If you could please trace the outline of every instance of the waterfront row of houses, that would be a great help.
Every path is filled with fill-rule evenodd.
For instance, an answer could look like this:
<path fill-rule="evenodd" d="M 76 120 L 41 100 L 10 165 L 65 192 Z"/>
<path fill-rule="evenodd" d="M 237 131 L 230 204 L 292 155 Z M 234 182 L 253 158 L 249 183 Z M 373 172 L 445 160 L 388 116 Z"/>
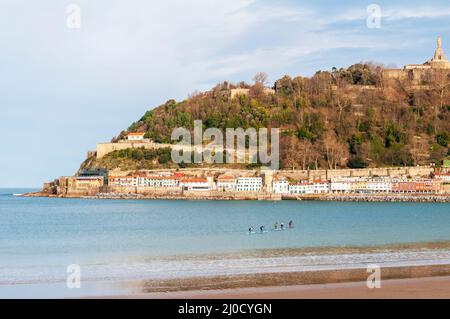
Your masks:
<path fill-rule="evenodd" d="M 211 191 L 248 192 L 268 192 L 278 194 L 306 195 L 334 193 L 440 193 L 442 190 L 442 184 L 446 182 L 450 182 L 450 174 L 445 174 L 437 175 L 433 178 L 409 178 L 405 177 L 401 178 L 381 177 L 368 178 L 354 177 L 345 177 L 333 178 L 330 180 L 315 180 L 293 181 L 283 177 L 273 179 L 270 185 L 264 184 L 264 177 L 237 177 L 229 175 L 218 176 L 215 180 L 212 176 L 203 178 L 183 176 L 182 174 L 166 175 L 146 175 L 145 173 L 119 177 L 109 176 L 109 186 L 124 187 L 147 188 L 179 188 L 186 191 Z"/>
<path fill-rule="evenodd" d="M 109 186 L 127 188 L 127 187 L 142 188 L 179 188 L 186 191 L 210 191 L 215 190 L 249 192 L 258 192 L 262 191 L 263 185 L 263 179 L 260 177 L 244 177 L 222 176 L 218 178 L 216 183 L 213 177 L 191 177 L 180 174 L 168 175 L 148 175 L 144 173 L 142 174 L 139 173 L 128 176 L 109 176 Z"/>
<path fill-rule="evenodd" d="M 298 195 L 303 194 L 307 195 L 333 193 L 343 194 L 356 193 L 366 194 L 379 193 L 411 193 L 438 194 L 442 192 L 442 184 L 450 175 L 443 175 L 433 179 L 429 178 L 412 179 L 406 178 L 391 178 L 387 177 L 373 178 L 348 177 L 344 178 L 333 178 L 329 181 L 325 180 L 306 181 L 298 182 L 291 182 L 283 178 L 274 180 L 273 185 L 273 192 L 279 194 L 287 194 Z"/>
<path fill-rule="evenodd" d="M 447 192 L 450 184 L 450 173 L 437 174 L 431 177 L 414 178 L 402 177 L 335 177 L 328 180 L 309 180 L 295 181 L 282 176 L 273 177 L 272 175 L 266 174 L 259 176 L 248 176 L 238 177 L 228 174 L 202 177 L 194 176 L 188 176 L 180 172 L 163 172 L 153 173 L 141 172 L 123 176 L 114 176 L 104 172 L 100 175 L 95 175 L 95 172 L 86 172 L 74 177 L 62 177 L 53 183 L 43 186 L 50 192 L 61 194 L 93 194 L 108 191 L 112 192 L 117 191 L 148 191 L 157 190 L 200 191 L 241 192 L 258 192 L 297 196 L 302 195 L 344 194 L 399 193 L 437 194 Z"/>

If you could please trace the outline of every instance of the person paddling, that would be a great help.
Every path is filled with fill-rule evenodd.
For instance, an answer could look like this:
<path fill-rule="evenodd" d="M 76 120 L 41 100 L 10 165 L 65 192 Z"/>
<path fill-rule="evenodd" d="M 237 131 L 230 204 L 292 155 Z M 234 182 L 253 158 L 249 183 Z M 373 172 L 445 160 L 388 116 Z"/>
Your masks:
<path fill-rule="evenodd" d="M 288 225 L 291 230 L 294 226 L 293 225 L 293 221 L 291 220 Z"/>

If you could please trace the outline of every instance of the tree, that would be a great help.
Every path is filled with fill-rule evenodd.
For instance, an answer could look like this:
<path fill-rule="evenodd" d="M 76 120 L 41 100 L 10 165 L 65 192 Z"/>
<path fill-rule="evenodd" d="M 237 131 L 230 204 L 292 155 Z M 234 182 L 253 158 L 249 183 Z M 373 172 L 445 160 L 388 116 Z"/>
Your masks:
<path fill-rule="evenodd" d="M 329 130 L 324 137 L 323 142 L 325 157 L 329 169 L 337 169 L 337 167 L 348 155 L 345 145 L 339 141 L 337 139 L 334 133 Z"/>
<path fill-rule="evenodd" d="M 447 100 L 448 90 L 450 86 L 450 73 L 446 70 L 432 70 L 426 73 L 424 77 L 429 84 L 431 89 L 435 96 L 434 101 L 434 111 L 435 119 L 434 117 L 435 124 L 434 126 L 436 135 L 438 128 L 438 116 L 439 112 L 443 110 L 445 101 Z"/>
<path fill-rule="evenodd" d="M 292 135 L 283 139 L 282 147 L 283 159 L 283 166 L 292 170 L 296 169 L 300 166 L 302 155 L 299 150 L 301 147 L 300 142 L 296 136 Z"/>
<path fill-rule="evenodd" d="M 445 132 L 442 132 L 437 135 L 437 143 L 442 146 L 445 147 L 447 147 L 450 142 L 450 137 L 449 133 Z"/>
<path fill-rule="evenodd" d="M 255 84 L 260 84 L 264 86 L 268 83 L 268 76 L 267 74 L 263 72 L 258 72 L 253 78 Z"/>

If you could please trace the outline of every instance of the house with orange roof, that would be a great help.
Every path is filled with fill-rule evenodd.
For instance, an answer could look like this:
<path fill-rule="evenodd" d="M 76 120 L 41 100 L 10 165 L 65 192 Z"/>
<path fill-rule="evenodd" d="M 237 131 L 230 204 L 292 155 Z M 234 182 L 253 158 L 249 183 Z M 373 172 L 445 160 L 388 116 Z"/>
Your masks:
<path fill-rule="evenodd" d="M 237 181 L 236 177 L 229 175 L 222 175 L 217 178 L 217 186 L 218 190 L 225 191 L 232 191 L 236 190 L 236 187 Z"/>

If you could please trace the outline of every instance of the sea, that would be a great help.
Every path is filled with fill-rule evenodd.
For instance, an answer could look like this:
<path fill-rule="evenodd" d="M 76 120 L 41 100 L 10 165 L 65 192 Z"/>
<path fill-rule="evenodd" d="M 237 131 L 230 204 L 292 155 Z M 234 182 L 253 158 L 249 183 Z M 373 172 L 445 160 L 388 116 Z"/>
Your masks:
<path fill-rule="evenodd" d="M 369 264 L 379 264 L 386 267 L 408 265 L 450 264 L 450 203 L 375 203 L 296 201 L 217 201 L 117 200 L 44 198 L 29 198 L 17 196 L 33 189 L 0 189 L 0 298 L 62 298 L 108 296 L 132 294 L 138 289 L 132 283 L 140 281 L 225 275 L 362 268 Z M 79 277 L 80 288 L 67 283 L 75 274 Z M 265 231 L 260 233 L 260 226 L 265 226 Z M 285 230 L 279 230 L 282 222 Z M 293 228 L 287 227 L 291 220 Z M 278 230 L 273 229 L 278 222 Z"/>

